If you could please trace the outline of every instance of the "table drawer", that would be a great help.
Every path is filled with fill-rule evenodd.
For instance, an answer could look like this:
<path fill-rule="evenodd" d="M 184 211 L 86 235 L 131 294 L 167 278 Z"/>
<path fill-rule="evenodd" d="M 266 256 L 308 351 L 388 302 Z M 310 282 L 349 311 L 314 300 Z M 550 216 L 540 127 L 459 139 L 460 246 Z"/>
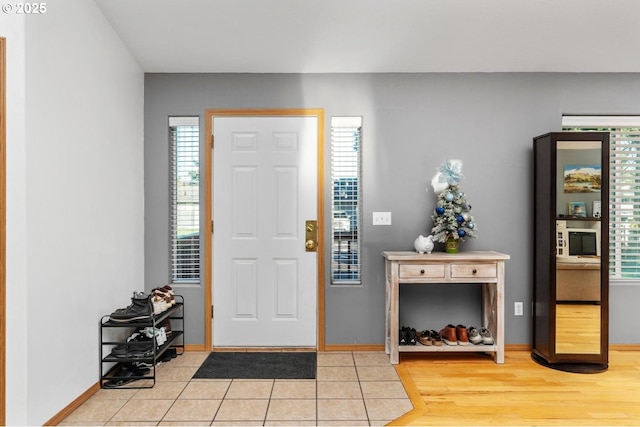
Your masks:
<path fill-rule="evenodd" d="M 483 278 L 497 278 L 497 263 L 486 263 L 478 264 L 471 263 L 467 264 L 451 264 L 451 278 L 470 278 L 474 277 Z"/>
<path fill-rule="evenodd" d="M 445 268 L 444 264 L 407 264 L 399 266 L 399 278 L 445 278 Z"/>

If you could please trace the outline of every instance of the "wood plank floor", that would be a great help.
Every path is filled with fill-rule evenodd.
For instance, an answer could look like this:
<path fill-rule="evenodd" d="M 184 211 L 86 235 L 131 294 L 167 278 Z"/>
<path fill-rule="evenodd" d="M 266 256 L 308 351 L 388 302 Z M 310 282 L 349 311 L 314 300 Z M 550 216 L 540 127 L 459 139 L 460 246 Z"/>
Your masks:
<path fill-rule="evenodd" d="M 587 304 L 556 304 L 556 353 L 585 354 L 594 353 L 598 354 L 600 351 L 600 336 L 601 308 L 599 305 Z"/>
<path fill-rule="evenodd" d="M 580 374 L 563 372 L 544 367 L 531 360 L 529 351 L 506 351 L 505 365 L 496 365 L 488 355 L 476 354 L 401 354 L 400 364 L 396 367 L 415 408 L 389 425 L 425 426 L 430 425 L 615 425 L 640 425 L 640 351 L 609 351 L 609 369 L 605 372 L 594 374 Z"/>

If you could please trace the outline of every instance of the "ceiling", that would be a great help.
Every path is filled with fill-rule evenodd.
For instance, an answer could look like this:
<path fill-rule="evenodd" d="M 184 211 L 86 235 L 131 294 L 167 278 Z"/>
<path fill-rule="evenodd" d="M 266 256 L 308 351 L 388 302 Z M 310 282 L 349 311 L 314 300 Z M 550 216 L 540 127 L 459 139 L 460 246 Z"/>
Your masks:
<path fill-rule="evenodd" d="M 313 73 L 374 72 L 640 72 L 640 1 L 636 0 L 95 0 L 145 72 Z"/>

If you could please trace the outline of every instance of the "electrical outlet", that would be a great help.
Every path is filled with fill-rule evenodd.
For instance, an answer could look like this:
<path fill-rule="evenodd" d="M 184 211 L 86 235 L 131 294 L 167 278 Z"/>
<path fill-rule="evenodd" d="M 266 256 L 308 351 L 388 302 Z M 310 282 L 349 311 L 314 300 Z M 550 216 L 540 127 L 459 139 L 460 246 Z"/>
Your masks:
<path fill-rule="evenodd" d="M 391 212 L 373 212 L 373 225 L 391 225 Z"/>
<path fill-rule="evenodd" d="M 515 302 L 514 305 L 514 315 L 517 316 L 523 316 L 523 302 Z"/>

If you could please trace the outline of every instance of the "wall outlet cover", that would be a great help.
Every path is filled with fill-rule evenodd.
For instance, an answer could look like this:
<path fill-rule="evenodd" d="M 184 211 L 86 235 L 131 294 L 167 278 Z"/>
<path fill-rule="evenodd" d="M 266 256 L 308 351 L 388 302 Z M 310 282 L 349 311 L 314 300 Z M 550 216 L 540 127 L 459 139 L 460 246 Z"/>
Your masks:
<path fill-rule="evenodd" d="M 514 315 L 517 316 L 523 316 L 523 302 L 515 302 L 514 305 Z"/>

